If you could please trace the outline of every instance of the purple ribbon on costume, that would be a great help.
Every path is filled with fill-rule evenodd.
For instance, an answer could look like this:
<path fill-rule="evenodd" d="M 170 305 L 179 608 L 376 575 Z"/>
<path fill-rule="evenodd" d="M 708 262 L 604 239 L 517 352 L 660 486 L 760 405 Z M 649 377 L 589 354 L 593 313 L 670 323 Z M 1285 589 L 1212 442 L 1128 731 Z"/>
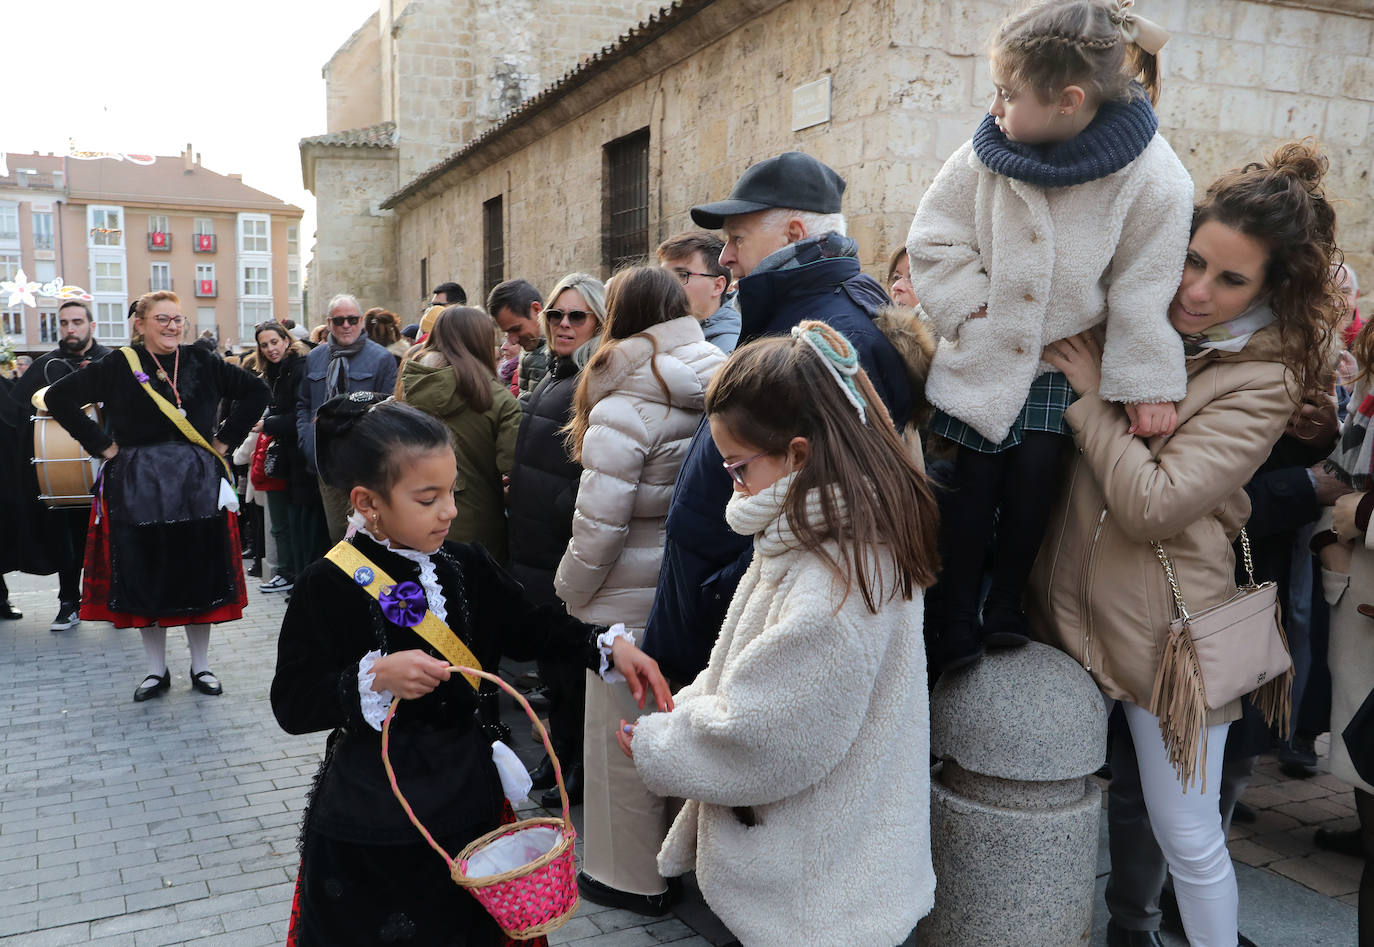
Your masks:
<path fill-rule="evenodd" d="M 141 371 L 136 371 L 135 376 L 140 384 L 147 384 L 149 381 L 149 376 L 145 373 Z"/>
<path fill-rule="evenodd" d="M 384 589 L 379 597 L 379 604 L 386 619 L 394 624 L 406 627 L 414 627 L 423 620 L 428 610 L 428 604 L 423 589 L 414 581 L 405 581 Z"/>

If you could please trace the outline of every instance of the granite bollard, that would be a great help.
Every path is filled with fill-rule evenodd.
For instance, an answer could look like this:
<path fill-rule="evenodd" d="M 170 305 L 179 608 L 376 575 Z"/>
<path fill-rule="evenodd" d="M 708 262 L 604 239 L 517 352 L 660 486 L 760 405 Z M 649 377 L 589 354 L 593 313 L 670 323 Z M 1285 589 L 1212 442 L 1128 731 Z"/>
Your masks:
<path fill-rule="evenodd" d="M 917 926 L 917 944 L 956 947 L 1014 943 L 1023 947 L 1062 947 L 1090 942 L 1101 791 L 1087 777 L 1104 763 L 1107 707 L 1093 679 L 1072 659 L 1057 649 L 1033 642 L 1018 650 L 991 652 L 972 667 L 942 676 L 931 697 L 931 751 L 941 762 L 932 780 L 931 839 L 937 886 L 934 910 Z"/>

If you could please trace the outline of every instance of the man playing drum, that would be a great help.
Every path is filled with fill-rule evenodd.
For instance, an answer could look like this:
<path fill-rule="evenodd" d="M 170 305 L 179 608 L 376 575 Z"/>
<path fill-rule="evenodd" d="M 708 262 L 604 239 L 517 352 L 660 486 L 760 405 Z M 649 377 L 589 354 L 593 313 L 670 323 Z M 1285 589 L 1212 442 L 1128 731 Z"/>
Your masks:
<path fill-rule="evenodd" d="M 18 554 L 22 571 L 37 574 L 59 573 L 59 612 L 49 628 L 54 632 L 71 629 L 80 623 L 81 574 L 90 505 L 50 509 L 39 498 L 41 490 L 32 461 L 32 395 L 57 381 L 105 357 L 111 350 L 96 341 L 91 313 L 87 303 L 69 298 L 58 310 L 60 340 L 57 349 L 40 356 L 16 382 L 11 395 L 19 413 L 20 471 L 19 536 L 27 537 Z"/>

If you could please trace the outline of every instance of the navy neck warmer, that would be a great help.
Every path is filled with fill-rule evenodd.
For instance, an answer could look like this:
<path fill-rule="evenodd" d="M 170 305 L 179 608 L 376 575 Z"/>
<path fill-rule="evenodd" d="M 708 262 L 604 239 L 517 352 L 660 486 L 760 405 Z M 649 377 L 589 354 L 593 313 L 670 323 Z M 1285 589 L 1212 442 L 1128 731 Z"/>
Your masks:
<path fill-rule="evenodd" d="M 991 114 L 986 116 L 973 136 L 974 153 L 992 172 L 1042 187 L 1067 187 L 1099 179 L 1123 169 L 1143 152 L 1157 131 L 1158 120 L 1149 101 L 1139 89 L 1133 86 L 1134 96 L 1128 104 L 1110 103 L 1101 106 L 1093 120 L 1079 135 L 1067 141 L 1040 145 L 1025 144 L 1008 140 Z"/>

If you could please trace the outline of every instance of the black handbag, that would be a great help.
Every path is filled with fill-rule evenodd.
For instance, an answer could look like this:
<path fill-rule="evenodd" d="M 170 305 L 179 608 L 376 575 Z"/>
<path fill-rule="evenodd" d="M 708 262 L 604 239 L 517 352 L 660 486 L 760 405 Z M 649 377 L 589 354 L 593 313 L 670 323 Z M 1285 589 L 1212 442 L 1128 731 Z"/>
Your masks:
<path fill-rule="evenodd" d="M 275 479 L 284 478 L 289 474 L 287 456 L 284 446 L 279 438 L 272 438 L 268 445 L 263 458 L 263 471 L 266 476 Z"/>
<path fill-rule="evenodd" d="M 1371 690 L 1342 733 L 1352 764 L 1358 775 L 1367 783 L 1374 784 L 1374 690 Z"/>

